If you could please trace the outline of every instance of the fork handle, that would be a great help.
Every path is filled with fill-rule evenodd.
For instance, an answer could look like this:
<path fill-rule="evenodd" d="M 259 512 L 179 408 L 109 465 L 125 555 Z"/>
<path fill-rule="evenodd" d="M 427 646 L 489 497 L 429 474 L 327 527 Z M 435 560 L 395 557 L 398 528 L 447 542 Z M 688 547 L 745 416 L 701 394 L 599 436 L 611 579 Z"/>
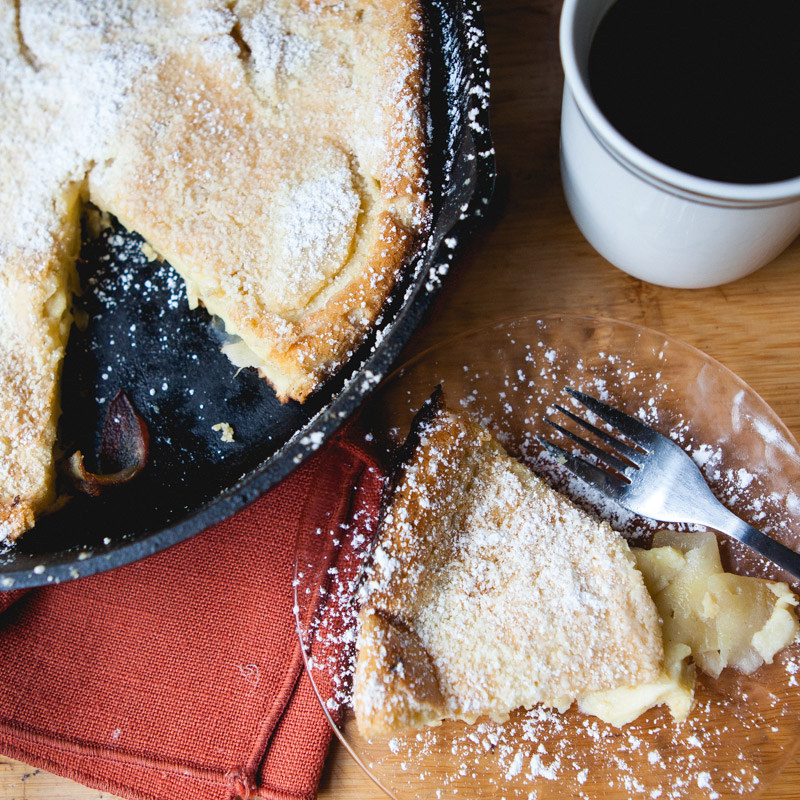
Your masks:
<path fill-rule="evenodd" d="M 790 574 L 796 579 L 800 581 L 800 554 L 783 545 L 742 520 L 736 515 L 724 508 L 719 508 L 719 518 L 708 522 L 709 526 L 731 536 L 765 557 Z"/>

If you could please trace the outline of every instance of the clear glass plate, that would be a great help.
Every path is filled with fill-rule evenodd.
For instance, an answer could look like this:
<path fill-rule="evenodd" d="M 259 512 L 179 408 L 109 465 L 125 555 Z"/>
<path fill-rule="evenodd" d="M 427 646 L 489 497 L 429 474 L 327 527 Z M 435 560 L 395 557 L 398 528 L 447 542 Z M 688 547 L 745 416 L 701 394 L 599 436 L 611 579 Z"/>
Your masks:
<path fill-rule="evenodd" d="M 727 669 L 718 680 L 699 677 L 694 710 L 685 724 L 675 724 L 665 708 L 657 708 L 620 730 L 571 709 L 563 715 L 543 708 L 516 711 L 504 725 L 481 719 L 473 726 L 453 722 L 387 739 L 365 740 L 356 729 L 350 699 L 357 608 L 352 601 L 353 588 L 372 533 L 367 521 L 351 530 L 320 531 L 298 542 L 296 574 L 298 627 L 312 681 L 338 738 L 387 794 L 400 800 L 445 797 L 541 800 L 548 798 L 707 798 L 751 796 L 770 784 L 795 752 L 800 738 L 800 644 L 796 643 L 750 677 Z M 365 410 L 363 419 L 376 441 L 404 439 L 414 413 L 440 382 L 450 405 L 464 407 L 490 428 L 512 454 L 558 483 L 560 489 L 610 522 L 636 543 L 648 538 L 654 526 L 604 501 L 559 474 L 534 436 L 553 434 L 542 422 L 547 406 L 564 401 L 563 387 L 567 384 L 605 399 L 675 438 L 697 460 L 718 497 L 751 523 L 797 550 L 800 532 L 800 448 L 791 434 L 761 398 L 729 370 L 694 348 L 656 332 L 613 320 L 573 317 L 526 318 L 468 333 L 421 354 L 390 377 Z M 786 579 L 738 545 L 720 540 L 726 567 L 737 572 Z"/>

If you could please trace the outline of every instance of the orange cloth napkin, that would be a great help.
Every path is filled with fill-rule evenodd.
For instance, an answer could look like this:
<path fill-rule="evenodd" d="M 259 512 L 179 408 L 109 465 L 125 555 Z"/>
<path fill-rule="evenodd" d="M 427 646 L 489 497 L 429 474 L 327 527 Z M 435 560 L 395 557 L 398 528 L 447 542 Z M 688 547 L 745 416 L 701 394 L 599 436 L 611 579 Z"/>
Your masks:
<path fill-rule="evenodd" d="M 237 796 L 289 800 L 315 797 L 331 733 L 303 666 L 293 610 L 294 540 L 304 526 L 360 525 L 368 535 L 378 513 L 382 480 L 377 464 L 362 446 L 364 438 L 352 433 L 336 438 L 298 470 L 247 509 L 195 537 L 137 563 L 71 583 L 0 595 L 0 751 L 28 763 L 110 793 L 141 800 L 220 800 Z"/>

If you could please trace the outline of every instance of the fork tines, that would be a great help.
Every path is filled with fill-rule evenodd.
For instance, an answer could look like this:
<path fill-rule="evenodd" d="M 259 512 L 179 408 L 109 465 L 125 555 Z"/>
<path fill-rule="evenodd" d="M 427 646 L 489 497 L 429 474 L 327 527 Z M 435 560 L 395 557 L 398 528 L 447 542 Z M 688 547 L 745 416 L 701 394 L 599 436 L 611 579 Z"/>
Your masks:
<path fill-rule="evenodd" d="M 649 426 L 637 419 L 591 396 L 573 389 L 567 386 L 564 390 L 595 414 L 615 428 L 645 452 L 650 451 L 654 436 L 659 435 Z"/>
<path fill-rule="evenodd" d="M 646 444 L 651 431 L 636 419 L 590 396 L 566 386 L 565 391 L 596 415 L 625 436 L 634 446 L 591 423 L 561 405 L 556 404 L 552 407 L 610 448 L 610 452 L 549 418 L 545 417 L 547 423 L 596 459 L 610 468 L 612 473 L 541 437 L 537 437 L 540 443 L 560 459 L 564 459 L 578 476 L 591 483 L 603 483 L 606 490 L 614 486 L 608 482 L 620 478 L 627 483 L 630 479 L 631 470 L 637 469 L 643 455 L 650 451 Z"/>

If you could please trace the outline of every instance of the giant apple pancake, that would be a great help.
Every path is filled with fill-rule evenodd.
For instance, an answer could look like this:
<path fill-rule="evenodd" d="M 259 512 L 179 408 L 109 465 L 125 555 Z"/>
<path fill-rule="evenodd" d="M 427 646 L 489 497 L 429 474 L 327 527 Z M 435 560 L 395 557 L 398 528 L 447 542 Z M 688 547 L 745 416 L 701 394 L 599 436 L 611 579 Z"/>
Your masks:
<path fill-rule="evenodd" d="M 0 165 L 4 184 L 0 215 L 0 534 L 14 539 L 58 502 L 55 475 L 60 370 L 70 324 L 82 206 L 91 202 L 143 236 L 184 278 L 190 303 L 200 303 L 222 319 L 232 340 L 226 349 L 233 363 L 256 367 L 283 400 L 302 401 L 345 361 L 376 319 L 396 279 L 427 231 L 422 17 L 415 0 L 335 3 L 322 0 L 212 2 L 80 0 L 57 4 L 0 0 Z"/>

